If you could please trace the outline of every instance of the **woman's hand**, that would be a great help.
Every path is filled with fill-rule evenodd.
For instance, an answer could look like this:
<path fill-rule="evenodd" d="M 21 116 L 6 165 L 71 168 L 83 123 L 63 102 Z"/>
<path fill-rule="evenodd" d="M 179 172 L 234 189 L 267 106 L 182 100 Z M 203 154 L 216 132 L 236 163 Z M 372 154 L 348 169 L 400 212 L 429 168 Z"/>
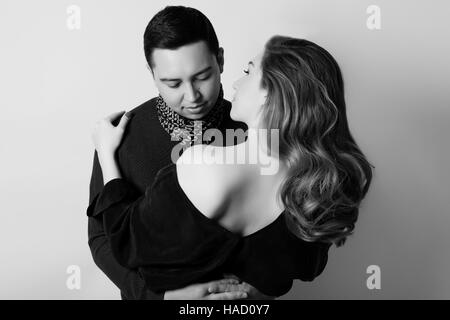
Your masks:
<path fill-rule="evenodd" d="M 166 291 L 164 295 L 164 300 L 232 300 L 245 299 L 248 295 L 243 285 L 240 285 L 238 280 L 232 279 L 223 279 L 221 280 L 213 281 L 206 283 L 195 284 L 187 286 L 187 287 L 170 291 Z"/>
<path fill-rule="evenodd" d="M 127 124 L 130 118 L 130 116 L 121 112 L 117 112 L 97 122 L 92 133 L 92 137 L 98 156 L 102 170 L 103 180 L 105 185 L 110 181 L 117 178 L 121 178 L 120 170 L 115 158 L 115 152 L 121 141 Z M 117 126 L 113 126 L 112 122 L 119 116 L 121 116 L 120 122 Z"/>
<path fill-rule="evenodd" d="M 277 297 L 265 295 L 256 288 L 249 284 L 249 283 L 241 281 L 238 277 L 232 274 L 225 274 L 223 275 L 225 279 L 233 279 L 239 282 L 240 290 L 241 290 L 247 293 L 247 297 L 246 298 L 250 300 L 273 300 Z"/>
<path fill-rule="evenodd" d="M 109 157 L 113 156 L 121 141 L 123 136 L 124 131 L 129 120 L 129 116 L 125 115 L 125 111 L 121 111 L 112 114 L 105 118 L 98 121 L 97 122 L 92 132 L 92 138 L 95 148 L 99 156 L 104 156 Z M 118 116 L 122 116 L 119 123 L 116 127 L 112 123 Z"/>

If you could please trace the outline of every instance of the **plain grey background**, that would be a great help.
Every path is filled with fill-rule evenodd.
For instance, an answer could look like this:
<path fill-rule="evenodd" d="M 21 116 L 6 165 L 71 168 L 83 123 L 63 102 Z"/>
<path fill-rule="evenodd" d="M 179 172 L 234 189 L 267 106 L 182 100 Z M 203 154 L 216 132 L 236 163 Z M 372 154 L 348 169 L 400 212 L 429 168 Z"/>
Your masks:
<path fill-rule="evenodd" d="M 149 19 L 167 4 L 179 4 L 196 7 L 209 17 L 225 50 L 225 67 L 223 82 L 226 98 L 233 97 L 232 82 L 241 75 L 248 61 L 257 55 L 270 35 L 279 34 L 309 39 L 325 47 L 340 64 L 345 79 L 348 120 L 353 134 L 368 159 L 376 166 L 372 186 L 362 206 L 355 233 L 342 248 L 331 247 L 328 264 L 323 274 L 312 283 L 296 282 L 285 299 L 450 299 L 450 293 L 450 232 L 450 182 L 448 130 L 450 126 L 450 83 L 449 3 L 445 1 L 286 0 L 268 1 L 60 1 L 3 0 L 0 5 L 0 102 L 1 202 L 0 243 L 0 299 L 120 299 L 119 291 L 94 264 L 87 243 L 87 222 L 86 211 L 93 153 L 90 132 L 95 121 L 113 112 L 132 109 L 157 94 L 144 57 L 142 36 Z M 369 265 L 378 265 L 381 271 L 381 289 L 369 290 L 366 284 Z M 81 271 L 81 289 L 72 291 L 67 286 L 67 267 L 77 265 Z M 366 24 L 370 4 L 380 7 L 381 30 L 370 30 Z M 71 15 L 66 11 L 72 4 L 80 7 L 80 29 L 71 30 L 66 23 Z"/>

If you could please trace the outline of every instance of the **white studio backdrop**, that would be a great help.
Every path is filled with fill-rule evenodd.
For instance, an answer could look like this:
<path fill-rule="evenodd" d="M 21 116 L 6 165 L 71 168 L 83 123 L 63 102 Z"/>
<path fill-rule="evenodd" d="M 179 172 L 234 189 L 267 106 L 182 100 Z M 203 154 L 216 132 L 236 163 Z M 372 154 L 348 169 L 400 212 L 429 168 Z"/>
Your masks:
<path fill-rule="evenodd" d="M 144 57 L 142 39 L 144 30 L 151 17 L 166 5 L 180 4 L 197 8 L 209 17 L 225 50 L 225 68 L 222 78 L 226 99 L 233 96 L 232 82 L 240 76 L 248 61 L 259 53 L 270 36 L 277 34 L 309 39 L 324 47 L 336 58 L 342 70 L 346 88 L 347 115 L 353 135 L 375 169 L 372 186 L 361 208 L 354 236 L 350 237 L 344 247 L 330 249 L 329 262 L 323 274 L 312 283 L 296 282 L 284 299 L 449 299 L 450 239 L 450 187 L 448 128 L 450 124 L 449 76 L 450 72 L 449 13 L 450 4 L 445 1 L 330 0 L 226 1 L 88 1 L 84 0 L 60 1 L 3 0 L 0 5 L 0 86 L 1 217 L 0 230 L 0 299 L 120 299 L 119 291 L 93 263 L 87 242 L 87 222 L 86 211 L 93 154 L 90 132 L 95 121 L 113 112 L 132 109 L 157 94 Z M 381 289 L 369 289 L 367 283 L 372 265 L 380 268 Z M 80 277 L 80 287 L 71 286 L 71 278 L 76 272 Z M 379 15 L 378 26 L 373 19 L 373 14 Z"/>

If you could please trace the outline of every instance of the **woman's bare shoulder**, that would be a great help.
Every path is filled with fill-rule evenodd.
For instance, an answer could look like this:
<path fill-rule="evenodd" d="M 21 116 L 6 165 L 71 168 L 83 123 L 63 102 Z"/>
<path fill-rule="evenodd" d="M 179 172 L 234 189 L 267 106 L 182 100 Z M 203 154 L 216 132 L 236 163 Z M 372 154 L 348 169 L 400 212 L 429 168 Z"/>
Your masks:
<path fill-rule="evenodd" d="M 208 145 L 203 145 L 199 144 L 186 149 L 176 163 L 179 172 L 190 177 L 195 177 L 200 181 L 204 180 L 215 185 L 216 184 L 223 188 L 229 183 L 231 183 L 239 177 L 239 167 L 238 167 L 232 163 L 227 163 L 226 155 L 229 151 L 228 148 Z"/>
<path fill-rule="evenodd" d="M 196 145 L 185 150 L 183 154 L 178 160 L 176 165 L 179 184 L 185 193 L 197 209 L 209 218 L 214 218 L 229 196 L 232 188 L 236 184 L 236 180 L 238 176 L 236 169 L 231 166 L 214 161 L 214 156 L 213 152 L 223 152 L 219 146 L 212 149 L 208 146 Z"/>

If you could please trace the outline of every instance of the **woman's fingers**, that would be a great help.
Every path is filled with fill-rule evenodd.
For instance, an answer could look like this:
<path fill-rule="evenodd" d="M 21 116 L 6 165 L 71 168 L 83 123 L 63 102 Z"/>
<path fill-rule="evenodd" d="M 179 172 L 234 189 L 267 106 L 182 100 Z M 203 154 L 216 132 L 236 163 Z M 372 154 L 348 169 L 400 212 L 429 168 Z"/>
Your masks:
<path fill-rule="evenodd" d="M 105 119 L 112 123 L 114 120 L 121 116 L 126 112 L 124 111 L 119 111 L 121 112 L 116 112 L 109 115 L 110 116 L 105 117 Z"/>
<path fill-rule="evenodd" d="M 226 291 L 227 286 L 234 285 L 238 284 L 240 282 L 234 279 L 223 279 L 221 280 L 213 281 L 208 284 L 208 291 L 209 293 L 222 292 Z"/>
<path fill-rule="evenodd" d="M 249 292 L 249 288 L 241 284 L 235 283 L 215 283 L 217 284 L 210 285 L 208 289 L 208 293 L 214 293 L 233 292 Z"/>
<path fill-rule="evenodd" d="M 131 117 L 129 112 L 127 113 L 126 113 L 122 116 L 118 125 L 118 127 L 124 130 L 126 127 Z"/>
<path fill-rule="evenodd" d="M 242 292 L 237 291 L 233 292 L 227 292 L 221 293 L 211 294 L 206 297 L 206 300 L 230 300 L 245 299 L 247 298 L 247 294 L 246 292 Z"/>
<path fill-rule="evenodd" d="M 230 278 L 229 279 L 225 278 L 226 279 L 222 279 L 218 281 L 215 281 L 222 284 L 238 284 L 239 282 L 239 280 L 238 279 Z"/>
<path fill-rule="evenodd" d="M 126 116 L 124 111 L 113 113 L 97 122 L 93 130 L 92 134 L 92 138 L 94 142 L 95 147 L 98 152 L 102 151 L 108 153 L 115 152 L 120 144 L 126 127 L 131 117 L 129 112 Z M 115 126 L 113 125 L 118 124 Z"/>

